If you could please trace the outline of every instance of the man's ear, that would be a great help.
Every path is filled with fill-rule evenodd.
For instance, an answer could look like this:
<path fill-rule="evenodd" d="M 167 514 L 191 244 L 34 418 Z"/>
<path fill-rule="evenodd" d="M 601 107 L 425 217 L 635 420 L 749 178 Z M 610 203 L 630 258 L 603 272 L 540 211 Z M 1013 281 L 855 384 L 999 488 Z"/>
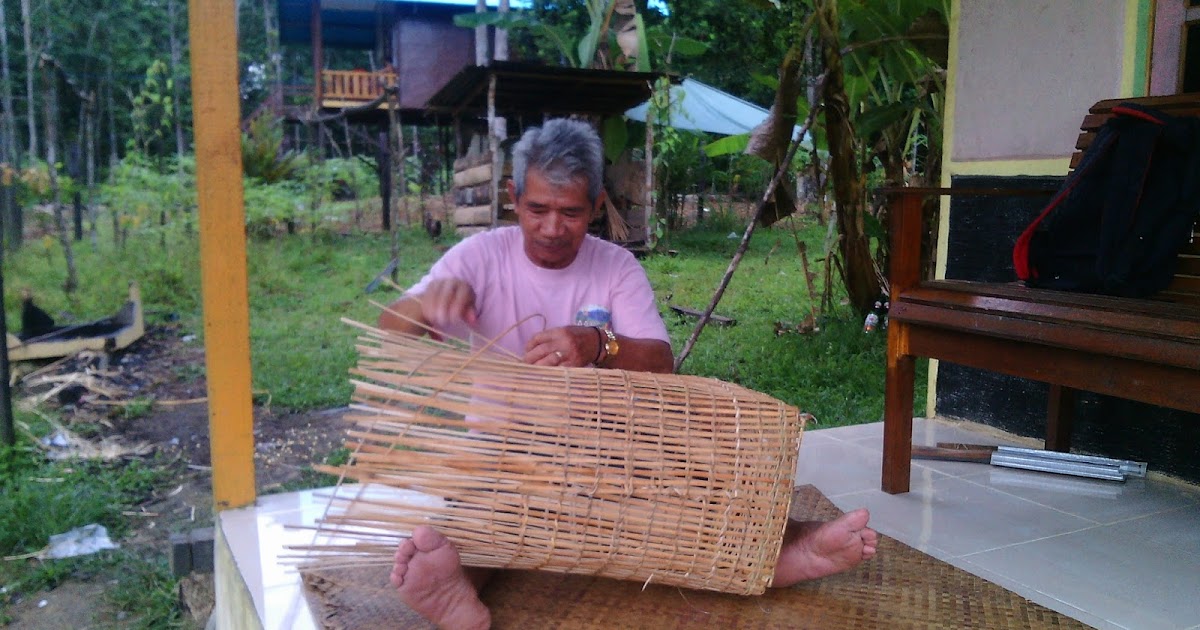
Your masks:
<path fill-rule="evenodd" d="M 601 218 L 605 215 L 606 210 L 607 192 L 602 188 L 596 200 L 591 219 L 594 221 Z"/>
<path fill-rule="evenodd" d="M 507 180 L 506 185 L 509 197 L 512 203 L 515 204 L 517 200 L 516 190 L 514 180 L 510 178 Z"/>

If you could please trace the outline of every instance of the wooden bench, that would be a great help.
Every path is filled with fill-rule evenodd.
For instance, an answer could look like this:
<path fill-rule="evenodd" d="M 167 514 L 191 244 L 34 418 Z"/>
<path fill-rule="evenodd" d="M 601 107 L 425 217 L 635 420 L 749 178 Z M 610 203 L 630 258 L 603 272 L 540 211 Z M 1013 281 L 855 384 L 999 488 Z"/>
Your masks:
<path fill-rule="evenodd" d="M 1019 283 L 990 283 L 955 280 L 923 280 L 921 276 L 922 206 L 931 195 L 1026 194 L 1030 192 L 965 190 L 936 188 L 901 188 L 887 190 L 891 233 L 890 292 L 882 487 L 889 494 L 909 491 L 915 357 L 926 357 L 1051 384 L 1045 444 L 1047 450 L 1069 451 L 1078 390 L 1084 390 L 1200 414 L 1200 236 L 1194 226 L 1191 244 L 1182 252 L 1177 275 L 1168 289 L 1150 299 L 1135 299 L 1027 288 Z M 1096 103 L 1084 118 L 1071 165 L 1072 169 L 1116 104 L 1132 101 L 1179 115 L 1200 116 L 1200 93 L 1174 96 L 1107 100 Z"/>

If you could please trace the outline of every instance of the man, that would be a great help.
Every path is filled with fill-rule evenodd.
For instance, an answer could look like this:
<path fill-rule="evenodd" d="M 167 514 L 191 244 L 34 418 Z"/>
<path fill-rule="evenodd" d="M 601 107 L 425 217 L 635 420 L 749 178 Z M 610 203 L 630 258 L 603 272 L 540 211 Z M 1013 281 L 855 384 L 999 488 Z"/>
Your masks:
<path fill-rule="evenodd" d="M 668 373 L 674 368 L 669 338 L 644 271 L 627 250 L 587 234 L 588 224 L 600 215 L 604 206 L 602 145 L 594 130 L 585 122 L 557 119 L 528 130 L 513 148 L 513 178 L 509 185 L 519 224 L 469 237 L 448 251 L 428 274 L 380 316 L 380 327 L 417 333 L 425 326 L 460 337 L 470 337 L 476 349 L 493 340 L 530 364 L 579 367 L 588 366 Z M 488 628 L 491 616 L 477 595 L 491 571 L 463 568 L 454 545 L 432 527 L 421 526 L 398 549 L 391 579 L 405 603 L 440 627 L 450 629 Z M 867 511 L 859 509 L 829 523 L 790 523 L 774 576 L 774 586 L 784 586 L 846 570 L 874 554 L 878 535 L 867 527 Z"/>

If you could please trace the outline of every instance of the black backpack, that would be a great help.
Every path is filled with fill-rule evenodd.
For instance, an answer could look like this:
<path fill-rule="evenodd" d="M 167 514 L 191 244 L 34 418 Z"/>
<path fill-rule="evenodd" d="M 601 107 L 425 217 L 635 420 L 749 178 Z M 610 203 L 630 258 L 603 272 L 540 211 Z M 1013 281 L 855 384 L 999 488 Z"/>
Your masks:
<path fill-rule="evenodd" d="M 1017 275 L 1027 286 L 1141 298 L 1166 288 L 1174 276 L 1179 251 L 1190 242 L 1192 227 L 1200 213 L 1200 120 L 1174 116 L 1126 102 L 1113 108 L 1113 116 L 1103 124 L 1076 168 L 1038 217 L 1020 235 L 1012 254 Z"/>

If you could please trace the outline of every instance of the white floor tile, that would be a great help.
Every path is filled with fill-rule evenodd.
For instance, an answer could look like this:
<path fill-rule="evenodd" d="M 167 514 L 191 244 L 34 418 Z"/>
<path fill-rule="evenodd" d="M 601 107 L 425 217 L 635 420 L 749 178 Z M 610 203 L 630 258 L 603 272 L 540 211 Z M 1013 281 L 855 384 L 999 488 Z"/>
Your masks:
<path fill-rule="evenodd" d="M 994 467 L 984 474 L 970 479 L 987 485 L 995 490 L 1016 496 L 1096 522 L 1106 524 L 1172 510 L 1189 505 L 1195 505 L 1200 498 L 1196 493 L 1181 485 L 1136 478 L 1130 479 L 1123 483 Z"/>
<path fill-rule="evenodd" d="M 954 556 L 960 556 L 1095 526 L 1093 522 L 960 479 L 944 477 L 921 483 L 914 477 L 911 493 L 891 495 L 876 491 L 863 494 L 862 504 L 871 511 L 873 526 L 881 532 L 922 550 L 938 548 Z"/>
<path fill-rule="evenodd" d="M 1145 517 L 971 555 L 963 560 L 1021 583 L 1037 592 L 1051 594 L 1055 598 L 1123 627 L 1145 629 L 1190 627 L 1200 620 L 1200 508 L 1194 505 Z"/>
<path fill-rule="evenodd" d="M 1118 625 L 1056 598 L 1050 594 L 1041 592 L 1007 575 L 999 574 L 979 565 L 973 564 L 965 558 L 960 558 L 952 561 L 956 566 L 981 577 L 1008 590 L 1018 593 L 1029 600 L 1101 630 L 1130 630 L 1126 627 Z"/>

